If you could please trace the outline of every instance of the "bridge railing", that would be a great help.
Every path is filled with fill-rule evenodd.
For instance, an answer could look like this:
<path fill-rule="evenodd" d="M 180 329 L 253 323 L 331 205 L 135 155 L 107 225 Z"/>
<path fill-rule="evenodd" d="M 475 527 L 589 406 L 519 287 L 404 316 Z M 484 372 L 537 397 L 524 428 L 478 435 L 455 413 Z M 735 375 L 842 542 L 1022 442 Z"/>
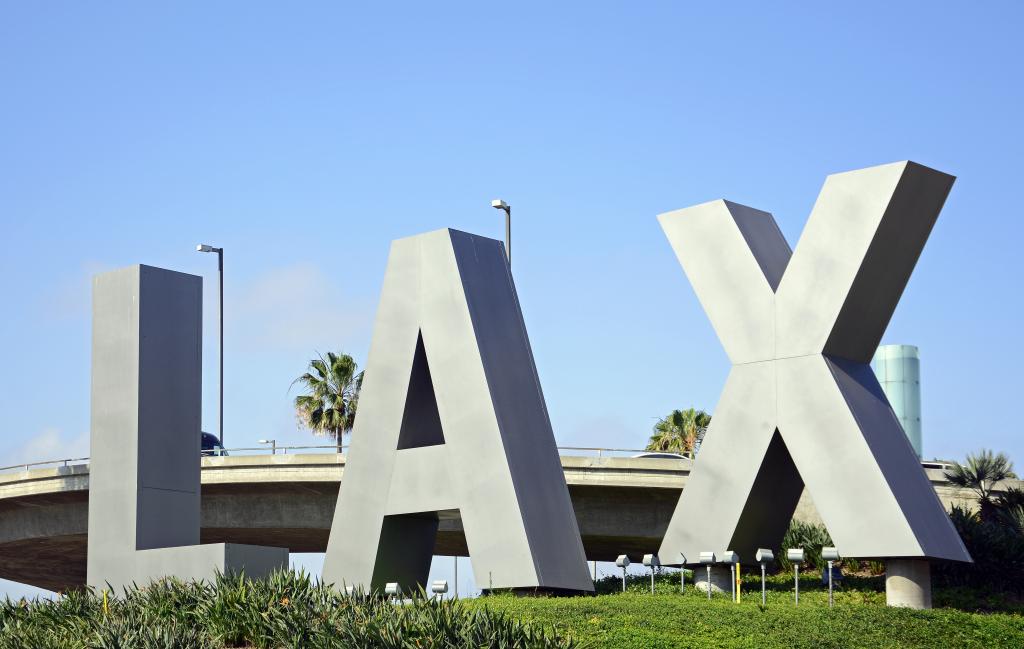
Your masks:
<path fill-rule="evenodd" d="M 348 446 L 326 445 L 278 445 L 273 442 L 266 445 L 251 447 L 241 447 L 201 451 L 201 456 L 206 457 L 226 455 L 255 455 L 266 454 L 273 455 L 294 453 L 298 451 L 318 450 L 344 453 Z M 653 452 L 642 449 L 565 446 L 559 446 L 558 450 L 563 455 L 603 458 L 642 455 Z M 51 467 L 68 467 L 88 463 L 90 457 L 66 458 L 14 464 L 0 467 L 0 473 L 17 471 L 26 472 L 34 468 Z M 689 453 L 681 457 L 690 457 Z"/>

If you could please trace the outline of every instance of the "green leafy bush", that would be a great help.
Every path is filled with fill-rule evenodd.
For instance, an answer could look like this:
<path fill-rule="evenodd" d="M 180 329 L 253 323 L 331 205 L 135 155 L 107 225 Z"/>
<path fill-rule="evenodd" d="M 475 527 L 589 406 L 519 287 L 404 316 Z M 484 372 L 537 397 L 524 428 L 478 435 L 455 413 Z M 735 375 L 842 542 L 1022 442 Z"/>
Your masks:
<path fill-rule="evenodd" d="M 1019 593 L 1024 592 L 1024 534 L 1005 513 L 1008 509 L 1000 508 L 989 520 L 984 520 L 975 512 L 954 506 L 951 518 L 973 560 L 973 564 L 945 562 L 933 564 L 933 574 L 936 584 L 954 586 L 967 586 L 992 591 Z"/>

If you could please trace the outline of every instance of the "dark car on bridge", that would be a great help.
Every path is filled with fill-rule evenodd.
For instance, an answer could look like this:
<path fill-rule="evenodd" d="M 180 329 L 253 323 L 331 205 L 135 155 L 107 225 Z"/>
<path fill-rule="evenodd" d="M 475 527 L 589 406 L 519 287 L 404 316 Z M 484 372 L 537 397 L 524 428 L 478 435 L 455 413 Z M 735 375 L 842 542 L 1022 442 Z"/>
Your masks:
<path fill-rule="evenodd" d="M 219 440 L 218 437 L 210 433 L 202 432 L 201 435 L 201 456 L 222 456 L 227 454 Z"/>

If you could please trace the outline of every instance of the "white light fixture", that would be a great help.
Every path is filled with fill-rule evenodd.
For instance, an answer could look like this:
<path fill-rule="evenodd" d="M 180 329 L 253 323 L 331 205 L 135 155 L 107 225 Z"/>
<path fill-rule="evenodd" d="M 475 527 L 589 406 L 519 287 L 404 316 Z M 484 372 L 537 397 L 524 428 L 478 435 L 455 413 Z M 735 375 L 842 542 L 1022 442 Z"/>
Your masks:
<path fill-rule="evenodd" d="M 655 569 L 661 565 L 659 557 L 655 554 L 644 554 L 642 561 L 643 565 L 648 566 L 651 571 L 651 593 L 654 594 Z"/>
<path fill-rule="evenodd" d="M 716 556 L 714 552 L 700 552 L 699 557 L 700 563 L 705 565 L 707 578 L 706 584 L 707 590 L 707 595 L 708 599 L 711 599 L 711 593 L 712 589 L 711 580 L 711 569 L 713 564 L 716 563 Z"/>
<path fill-rule="evenodd" d="M 622 568 L 622 591 L 625 592 L 626 588 L 626 568 L 630 565 L 630 561 L 627 555 L 623 554 L 618 556 L 615 561 L 617 566 Z"/>
<path fill-rule="evenodd" d="M 803 549 L 797 548 L 792 548 L 787 550 L 787 559 L 794 565 L 795 605 L 799 605 L 799 570 L 800 566 L 805 560 L 805 553 Z"/>
<path fill-rule="evenodd" d="M 822 547 L 822 558 L 827 561 L 829 595 L 829 605 L 831 609 L 834 605 L 833 592 L 833 561 L 840 561 L 840 556 L 835 547 Z"/>
<path fill-rule="evenodd" d="M 755 560 L 759 562 L 761 567 L 762 587 L 762 606 L 766 606 L 766 565 L 774 560 L 774 553 L 769 549 L 760 548 L 755 552 Z"/>
<path fill-rule="evenodd" d="M 442 599 L 443 595 L 448 592 L 448 584 L 447 580 L 434 580 L 431 584 L 431 592 L 436 595 L 438 599 Z"/>
<path fill-rule="evenodd" d="M 737 585 L 737 567 L 740 561 L 739 556 L 736 552 L 730 550 L 726 550 L 721 557 L 721 562 L 729 564 L 730 568 L 730 577 L 732 601 L 737 602 L 738 600 Z"/>
<path fill-rule="evenodd" d="M 390 582 L 386 583 L 384 591 L 386 595 L 393 597 L 399 596 L 400 592 L 400 588 L 398 582 Z"/>

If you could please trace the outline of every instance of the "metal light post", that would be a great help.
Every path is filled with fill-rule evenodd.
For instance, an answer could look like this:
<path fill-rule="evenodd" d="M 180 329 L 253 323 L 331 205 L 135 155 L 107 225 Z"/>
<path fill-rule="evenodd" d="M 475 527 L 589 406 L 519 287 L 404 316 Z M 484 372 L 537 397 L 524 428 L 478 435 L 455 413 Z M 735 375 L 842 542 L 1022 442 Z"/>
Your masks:
<path fill-rule="evenodd" d="M 803 549 L 789 549 L 787 552 L 787 557 L 789 561 L 793 563 L 794 567 L 795 605 L 799 605 L 799 568 L 805 559 L 805 554 Z"/>
<path fill-rule="evenodd" d="M 687 562 L 686 557 L 683 553 L 679 553 L 680 561 L 681 585 L 681 594 L 685 594 L 685 567 Z"/>
<path fill-rule="evenodd" d="M 618 556 L 615 561 L 616 565 L 622 568 L 622 591 L 625 592 L 626 588 L 626 570 L 630 562 L 630 561 L 627 555 L 623 554 Z"/>
<path fill-rule="evenodd" d="M 732 598 L 733 602 L 738 602 L 737 577 L 737 570 L 739 563 L 739 558 L 736 552 L 727 550 L 722 554 L 721 561 L 730 565 L 731 589 Z"/>
<path fill-rule="evenodd" d="M 276 439 L 261 439 L 256 441 L 261 444 L 267 444 L 271 445 L 272 455 L 276 455 Z M 284 448 L 287 450 L 287 447 Z"/>
<path fill-rule="evenodd" d="M 453 557 L 454 561 L 454 598 L 458 600 L 458 554 Z"/>
<path fill-rule="evenodd" d="M 511 209 L 509 204 L 500 199 L 491 200 L 491 205 L 493 208 L 503 210 L 505 214 L 506 235 L 505 239 L 507 256 L 509 261 L 509 266 L 511 266 Z"/>
<path fill-rule="evenodd" d="M 711 579 L 711 572 L 712 566 L 717 560 L 714 552 L 700 552 L 699 559 L 700 563 L 706 565 L 707 577 L 707 597 L 710 601 L 711 597 L 712 586 Z"/>
<path fill-rule="evenodd" d="M 758 549 L 755 555 L 755 559 L 759 562 L 761 567 L 762 587 L 762 606 L 766 606 L 766 564 L 774 560 L 774 556 L 772 551 L 768 549 Z"/>
<path fill-rule="evenodd" d="M 656 568 L 661 565 L 659 557 L 655 554 L 646 554 L 643 558 L 643 564 L 651 569 L 651 594 L 653 595 L 655 591 L 655 576 Z"/>
<path fill-rule="evenodd" d="M 840 560 L 840 556 L 835 547 L 824 547 L 822 550 L 822 558 L 827 561 L 829 595 L 829 605 L 831 609 L 834 605 L 833 592 L 833 576 L 832 572 L 833 568 L 833 562 Z"/>
<path fill-rule="evenodd" d="M 215 247 L 205 244 L 200 244 L 195 248 L 199 252 L 215 252 L 218 256 L 219 288 L 219 380 L 219 437 L 222 448 L 224 447 L 224 330 L 224 311 L 223 307 L 224 297 L 224 267 L 223 260 L 224 252 L 223 248 Z"/>

